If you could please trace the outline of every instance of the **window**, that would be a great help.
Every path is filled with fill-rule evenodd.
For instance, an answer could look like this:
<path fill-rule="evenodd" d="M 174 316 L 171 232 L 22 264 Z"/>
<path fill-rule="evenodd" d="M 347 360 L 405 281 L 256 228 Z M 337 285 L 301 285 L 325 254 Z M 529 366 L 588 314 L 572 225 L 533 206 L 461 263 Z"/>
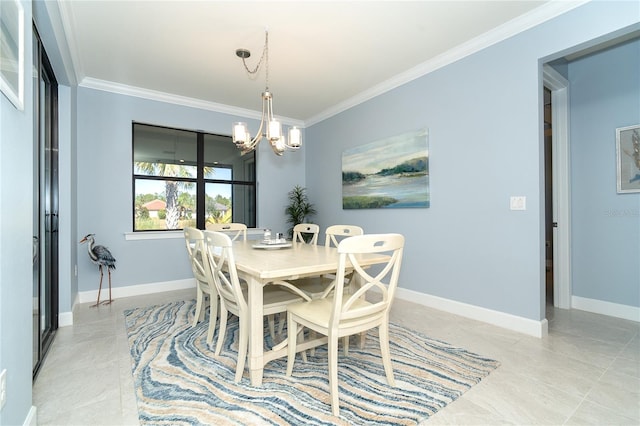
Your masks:
<path fill-rule="evenodd" d="M 231 137 L 137 123 L 133 123 L 133 231 L 177 230 L 189 226 L 205 229 L 207 223 L 221 223 L 240 222 L 255 228 L 256 211 L 255 151 L 242 155 L 233 143 Z"/>

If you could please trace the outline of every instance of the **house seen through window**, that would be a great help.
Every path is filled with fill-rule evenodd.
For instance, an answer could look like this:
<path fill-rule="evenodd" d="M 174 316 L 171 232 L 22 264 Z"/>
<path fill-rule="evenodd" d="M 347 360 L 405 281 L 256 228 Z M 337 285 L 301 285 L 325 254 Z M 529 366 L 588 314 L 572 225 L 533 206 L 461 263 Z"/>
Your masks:
<path fill-rule="evenodd" d="M 133 231 L 179 230 L 188 227 L 206 228 L 206 223 L 221 223 L 240 222 L 255 228 L 256 211 L 255 152 L 242 155 L 233 143 L 231 137 L 138 123 L 133 123 Z"/>

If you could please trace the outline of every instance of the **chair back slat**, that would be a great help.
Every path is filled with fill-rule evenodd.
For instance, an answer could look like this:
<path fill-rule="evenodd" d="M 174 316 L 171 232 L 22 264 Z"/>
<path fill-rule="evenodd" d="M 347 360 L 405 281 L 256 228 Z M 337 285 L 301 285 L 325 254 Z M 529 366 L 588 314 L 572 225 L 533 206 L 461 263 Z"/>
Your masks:
<path fill-rule="evenodd" d="M 188 253 L 193 273 L 196 280 L 205 285 L 209 284 L 206 274 L 206 259 L 203 255 L 204 243 L 204 236 L 203 231 L 192 227 L 188 227 L 183 230 L 184 232 L 186 248 Z"/>
<path fill-rule="evenodd" d="M 243 294 L 237 272 L 233 250 L 233 244 L 231 238 L 223 232 L 209 231 L 204 231 L 204 244 L 206 257 L 210 266 L 207 272 L 210 276 L 216 287 L 220 296 L 221 301 L 228 310 L 239 316 L 248 311 L 247 302 Z"/>
<path fill-rule="evenodd" d="M 314 245 L 317 245 L 318 236 L 320 231 L 320 227 L 316 224 L 306 223 L 302 223 L 297 225 L 293 229 L 293 241 L 296 242 Z"/>
<path fill-rule="evenodd" d="M 330 323 L 331 329 L 356 327 L 360 325 L 388 320 L 388 315 L 398 282 L 404 244 L 404 237 L 399 234 L 370 234 L 351 237 L 340 242 L 338 246 L 339 260 L 334 297 L 334 303 Z M 362 266 L 360 262 L 362 254 L 375 254 L 386 254 L 386 259 L 374 265 Z M 344 294 L 343 290 L 346 276 L 353 274 L 349 280 L 351 283 L 355 279 L 358 284 L 358 289 L 352 294 Z M 380 301 L 374 302 L 362 303 L 368 292 L 375 292 L 383 295 L 375 297 Z"/>
<path fill-rule="evenodd" d="M 211 231 L 220 232 L 227 234 L 231 239 L 233 241 L 240 239 L 247 241 L 247 226 L 242 223 L 207 223 L 205 227 L 207 231 Z"/>
<path fill-rule="evenodd" d="M 346 238 L 353 236 L 364 235 L 364 230 L 360 226 L 352 225 L 332 225 L 327 227 L 325 231 L 325 246 L 333 246 L 337 247 L 340 241 Z"/>

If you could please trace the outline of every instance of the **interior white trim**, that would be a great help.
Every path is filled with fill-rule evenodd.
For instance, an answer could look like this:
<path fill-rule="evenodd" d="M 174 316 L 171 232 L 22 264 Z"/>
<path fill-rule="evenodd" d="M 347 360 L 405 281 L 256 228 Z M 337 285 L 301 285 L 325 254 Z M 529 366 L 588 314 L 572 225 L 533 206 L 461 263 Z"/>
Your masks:
<path fill-rule="evenodd" d="M 401 288 L 397 288 L 396 293 L 397 298 L 417 303 L 421 305 L 486 323 L 535 337 L 541 338 L 548 336 L 548 321 L 544 319 L 540 321 L 533 320 L 481 307 L 405 289 Z"/>
<path fill-rule="evenodd" d="M 548 320 L 537 321 L 452 300 L 442 298 L 402 288 L 397 288 L 396 297 L 432 308 L 494 325 L 507 329 L 540 338 L 548 335 Z M 195 279 L 185 279 L 172 281 L 113 288 L 112 293 L 114 299 L 168 291 L 195 288 Z M 97 290 L 79 292 L 79 303 L 85 303 L 95 301 L 97 297 Z"/>
<path fill-rule="evenodd" d="M 147 240 L 162 239 L 177 239 L 184 238 L 184 234 L 182 230 L 178 230 L 176 231 L 154 231 L 134 232 L 130 232 L 124 233 L 125 240 L 128 241 Z M 264 234 L 264 228 L 248 228 L 247 231 L 247 238 L 252 239 L 257 236 L 260 237 Z"/>
<path fill-rule="evenodd" d="M 298 126 L 302 128 L 308 127 L 420 77 L 443 67 L 506 39 L 565 13 L 588 2 L 590 0 L 573 0 L 571 1 L 551 1 L 476 38 L 460 45 L 434 58 L 391 78 L 304 121 L 284 117 L 280 117 L 284 124 Z M 156 91 L 86 77 L 78 54 L 76 43 L 67 36 L 66 38 L 79 86 L 180 105 L 251 118 L 260 119 L 261 112 Z M 62 23 L 66 34 L 73 34 L 74 19 L 69 8 L 62 3 L 61 7 Z"/>
<path fill-rule="evenodd" d="M 196 283 L 194 278 L 170 281 L 144 284 L 112 288 L 112 295 L 113 299 L 129 297 L 163 292 L 177 290 L 187 289 L 196 287 Z M 97 300 L 98 289 L 89 291 L 79 292 L 79 303 L 93 302 Z M 101 295 L 101 300 L 106 300 L 102 297 L 104 296 L 108 297 L 108 291 L 103 288 Z"/>
<path fill-rule="evenodd" d="M 637 322 L 640 322 L 640 307 L 629 306 L 600 300 L 585 298 L 577 296 L 572 296 L 571 303 L 572 308 L 594 313 L 610 316 Z"/>
<path fill-rule="evenodd" d="M 553 230 L 554 298 L 554 306 L 563 309 L 570 309 L 571 305 L 572 284 L 571 279 L 571 220 L 570 163 L 569 105 L 569 82 L 553 68 L 547 65 L 543 65 L 543 75 L 544 85 L 552 91 L 552 116 L 553 174 L 553 220 L 559 225 Z"/>
<path fill-rule="evenodd" d="M 147 89 L 112 82 L 88 77 L 84 77 L 78 86 L 130 96 L 167 103 L 227 114 L 250 118 L 260 120 L 262 113 L 258 111 L 235 107 L 208 101 Z M 291 118 L 279 116 L 279 118 L 283 124 L 292 126 L 305 127 L 305 122 Z"/>
<path fill-rule="evenodd" d="M 73 325 L 73 313 L 71 312 L 63 312 L 58 314 L 58 326 L 60 327 L 64 327 Z"/>
<path fill-rule="evenodd" d="M 434 58 L 391 78 L 336 105 L 305 121 L 306 127 L 316 124 L 337 114 L 400 86 L 459 60 L 529 29 L 546 21 L 554 18 L 588 2 L 589 0 L 549 2 L 474 39 L 460 45 Z"/>
<path fill-rule="evenodd" d="M 183 231 L 146 231 L 144 232 L 128 232 L 124 234 L 125 240 L 128 241 L 146 240 L 161 239 L 173 239 L 184 238 L 184 234 Z"/>
<path fill-rule="evenodd" d="M 23 426 L 37 426 L 37 407 L 35 406 L 31 406 L 29 411 L 23 423 Z"/>

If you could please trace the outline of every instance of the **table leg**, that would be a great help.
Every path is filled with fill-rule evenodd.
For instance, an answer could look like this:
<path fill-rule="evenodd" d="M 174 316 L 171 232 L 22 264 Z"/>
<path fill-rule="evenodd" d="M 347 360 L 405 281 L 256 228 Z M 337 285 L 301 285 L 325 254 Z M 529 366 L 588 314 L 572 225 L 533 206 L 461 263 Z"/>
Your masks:
<path fill-rule="evenodd" d="M 250 321 L 249 334 L 248 362 L 251 382 L 252 386 L 261 386 L 263 377 L 264 360 L 263 355 L 264 340 L 263 313 L 263 287 L 261 282 L 253 277 L 247 277 L 248 289 L 248 304 Z"/>

